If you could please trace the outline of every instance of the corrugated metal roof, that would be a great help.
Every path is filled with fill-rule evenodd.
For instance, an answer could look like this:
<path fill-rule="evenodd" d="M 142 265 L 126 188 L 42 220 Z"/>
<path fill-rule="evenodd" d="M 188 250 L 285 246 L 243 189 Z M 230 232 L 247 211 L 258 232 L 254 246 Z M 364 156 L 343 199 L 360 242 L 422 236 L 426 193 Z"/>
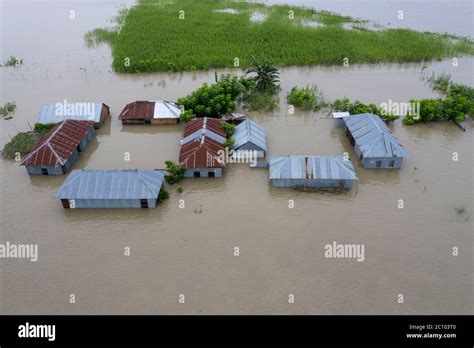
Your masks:
<path fill-rule="evenodd" d="M 187 122 L 185 127 L 184 134 L 184 138 L 194 133 L 199 130 L 206 129 L 211 131 L 216 134 L 226 138 L 226 133 L 221 127 L 222 122 L 218 119 L 203 117 L 205 118 L 197 118 Z"/>
<path fill-rule="evenodd" d="M 161 100 L 157 100 L 155 101 L 137 101 L 127 104 L 120 114 L 118 119 L 158 119 L 179 118 L 181 111 L 178 105 L 172 102 Z"/>
<path fill-rule="evenodd" d="M 94 121 L 86 121 L 66 120 L 58 123 L 47 133 L 41 138 L 32 150 L 21 163 L 21 165 L 34 166 L 60 166 L 64 165 L 71 155 L 71 154 L 81 142 L 87 133 L 94 125 Z"/>
<path fill-rule="evenodd" d="M 350 113 L 348 112 L 333 112 L 332 114 L 333 118 L 335 118 L 336 119 L 345 117 L 350 116 Z"/>
<path fill-rule="evenodd" d="M 74 103 L 67 103 L 65 106 L 64 103 L 51 104 L 43 105 L 39 117 L 39 123 L 45 124 L 48 123 L 56 123 L 68 119 L 72 120 L 93 121 L 97 123 L 100 122 L 101 112 L 103 103 L 97 102 L 76 102 Z"/>
<path fill-rule="evenodd" d="M 368 158 L 375 157 L 407 157 L 407 152 L 399 142 L 397 138 L 393 135 L 384 122 L 376 115 L 367 113 L 348 116 L 343 118 L 346 125 L 353 137 L 364 157 Z"/>
<path fill-rule="evenodd" d="M 120 114 L 118 119 L 152 119 L 154 114 L 154 107 L 155 103 L 148 101 L 136 101 L 131 103 L 127 104 Z"/>
<path fill-rule="evenodd" d="M 168 101 L 158 100 L 159 101 L 155 101 L 153 118 L 156 119 L 160 119 L 165 118 L 163 119 L 174 118 L 179 118 L 180 114 L 181 114 L 181 110 L 177 104 Z"/>
<path fill-rule="evenodd" d="M 226 140 L 226 138 L 213 132 L 208 129 L 203 128 L 205 129 L 202 129 L 198 130 L 184 138 L 180 141 L 180 144 L 183 145 L 200 138 L 204 136 L 212 139 L 222 144 L 224 144 Z"/>
<path fill-rule="evenodd" d="M 217 168 L 224 167 L 225 163 L 221 161 L 219 154 L 219 150 L 224 151 L 224 145 L 210 138 L 204 136 L 199 139 L 191 141 L 181 146 L 179 158 L 179 163 L 181 167 L 185 169 L 202 168 Z"/>
<path fill-rule="evenodd" d="M 345 160 L 343 156 L 287 156 L 285 157 L 269 157 L 269 169 L 270 179 L 326 179 L 349 180 L 358 180 L 352 163 L 350 160 Z"/>
<path fill-rule="evenodd" d="M 161 171 L 157 171 L 148 169 L 124 170 L 82 170 L 73 170 L 54 197 L 61 199 L 156 199 L 162 186 L 165 174 Z"/>
<path fill-rule="evenodd" d="M 234 144 L 233 148 L 236 149 L 249 142 L 250 142 L 257 146 L 263 150 L 267 151 L 266 139 L 266 135 L 265 131 L 261 126 L 247 118 L 246 120 L 245 120 L 235 127 L 232 136 L 234 140 Z"/>

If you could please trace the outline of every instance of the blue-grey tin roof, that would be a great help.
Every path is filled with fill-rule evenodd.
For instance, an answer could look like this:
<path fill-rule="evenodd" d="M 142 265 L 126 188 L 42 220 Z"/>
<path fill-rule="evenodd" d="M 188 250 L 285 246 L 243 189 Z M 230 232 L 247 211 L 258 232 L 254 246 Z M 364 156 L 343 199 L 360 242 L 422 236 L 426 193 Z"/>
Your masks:
<path fill-rule="evenodd" d="M 101 111 L 103 103 L 97 102 L 76 102 L 74 103 L 60 103 L 43 105 L 42 109 L 39 115 L 39 123 L 45 124 L 48 123 L 56 123 L 67 119 L 76 120 L 94 121 L 96 123 L 100 122 Z"/>
<path fill-rule="evenodd" d="M 61 199 L 157 199 L 165 175 L 164 172 L 146 169 L 126 170 L 89 170 L 84 169 L 72 171 L 58 192 L 56 193 L 55 197 Z"/>
<path fill-rule="evenodd" d="M 266 137 L 265 130 L 261 126 L 247 118 L 247 119 L 235 127 L 232 136 L 234 140 L 234 149 L 237 149 L 248 142 L 252 143 L 260 148 L 265 151 L 267 150 Z"/>
<path fill-rule="evenodd" d="M 204 128 L 198 130 L 191 134 L 181 140 L 180 144 L 183 145 L 188 143 L 197 139 L 201 139 L 201 137 L 205 136 L 210 138 L 222 144 L 224 144 L 226 140 L 226 138 L 221 136 L 222 135 L 217 134 L 211 130 L 206 128 Z"/>
<path fill-rule="evenodd" d="M 345 160 L 343 156 L 307 156 L 299 155 L 297 156 L 275 157 L 269 157 L 269 171 L 270 179 L 326 179 L 349 180 L 358 180 L 351 160 Z"/>
<path fill-rule="evenodd" d="M 373 157 L 407 157 L 407 152 L 399 142 L 397 138 L 393 135 L 384 122 L 376 115 L 367 113 L 348 116 L 343 118 L 346 125 L 353 137 L 364 157 L 370 158 Z"/>

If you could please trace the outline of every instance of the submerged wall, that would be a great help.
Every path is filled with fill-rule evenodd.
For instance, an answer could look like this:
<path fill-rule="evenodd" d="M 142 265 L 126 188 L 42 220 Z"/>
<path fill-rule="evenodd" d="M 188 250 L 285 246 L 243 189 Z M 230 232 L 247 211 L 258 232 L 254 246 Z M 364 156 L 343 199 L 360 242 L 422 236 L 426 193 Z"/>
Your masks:
<path fill-rule="evenodd" d="M 210 177 L 209 173 L 214 173 L 214 177 L 221 177 L 222 175 L 222 168 L 195 168 L 193 169 L 189 169 L 185 170 L 184 177 L 196 177 L 194 173 L 199 173 L 199 177 Z"/>
<path fill-rule="evenodd" d="M 339 180 L 333 179 L 329 180 L 319 179 L 271 179 L 272 187 L 287 187 L 291 188 L 300 187 L 314 188 L 329 189 L 340 189 L 341 187 L 345 189 L 352 189 L 353 180 Z"/>

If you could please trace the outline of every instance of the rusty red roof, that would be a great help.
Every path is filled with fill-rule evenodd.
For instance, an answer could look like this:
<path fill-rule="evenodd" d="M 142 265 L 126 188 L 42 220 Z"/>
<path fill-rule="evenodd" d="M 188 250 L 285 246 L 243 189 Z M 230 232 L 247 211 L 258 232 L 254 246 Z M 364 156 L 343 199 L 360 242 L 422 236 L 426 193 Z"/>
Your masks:
<path fill-rule="evenodd" d="M 94 127 L 94 121 L 65 120 L 58 123 L 47 133 L 42 137 L 21 163 L 21 165 L 34 166 L 51 166 L 55 167 L 64 165 L 74 151 L 81 142 L 91 127 Z"/>
<path fill-rule="evenodd" d="M 202 168 L 217 168 L 224 167 L 225 163 L 221 159 L 219 155 L 219 150 L 224 151 L 224 145 L 208 137 L 204 136 L 203 137 L 187 143 L 181 146 L 179 160 L 180 166 L 185 169 Z"/>
<path fill-rule="evenodd" d="M 153 119 L 154 114 L 155 102 L 151 101 L 137 101 L 127 104 L 120 114 L 118 119 Z"/>
<path fill-rule="evenodd" d="M 222 121 L 218 119 L 203 117 L 205 118 L 197 118 L 187 122 L 185 127 L 184 134 L 184 138 L 192 134 L 201 129 L 205 128 L 225 138 L 227 133 L 221 128 Z"/>

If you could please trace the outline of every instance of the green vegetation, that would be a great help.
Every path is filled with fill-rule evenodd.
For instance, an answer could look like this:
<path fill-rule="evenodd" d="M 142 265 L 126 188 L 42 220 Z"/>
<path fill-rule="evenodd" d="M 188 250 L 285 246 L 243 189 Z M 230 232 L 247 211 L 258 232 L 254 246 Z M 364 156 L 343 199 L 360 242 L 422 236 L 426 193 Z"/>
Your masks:
<path fill-rule="evenodd" d="M 15 159 L 18 153 L 22 157 L 28 154 L 34 146 L 41 136 L 32 132 L 20 132 L 13 137 L 10 142 L 5 145 L 2 151 L 2 157 L 5 159 Z"/>
<path fill-rule="evenodd" d="M 324 98 L 321 91 L 319 91 L 317 85 L 307 86 L 303 88 L 299 88 L 296 86 L 291 89 L 287 96 L 288 103 L 296 107 L 301 108 L 305 110 L 311 110 L 318 111 L 321 107 L 325 106 Z"/>
<path fill-rule="evenodd" d="M 16 105 L 14 101 L 12 102 L 7 102 L 4 106 L 0 106 L 0 115 L 2 115 L 6 121 L 12 118 L 11 114 L 13 113 L 16 108 Z"/>
<path fill-rule="evenodd" d="M 418 100 L 414 99 L 410 100 L 410 103 L 420 103 L 419 115 L 407 115 L 403 120 L 404 125 L 412 125 L 421 122 L 429 122 L 443 120 L 447 120 L 459 123 L 464 121 L 466 115 L 474 119 L 474 88 L 467 86 L 454 83 L 449 75 L 443 73 L 438 76 L 433 76 L 428 80 L 434 91 L 440 92 L 445 98 L 427 99 L 422 99 Z"/>
<path fill-rule="evenodd" d="M 44 124 L 40 123 L 36 123 L 34 126 L 33 132 L 38 133 L 46 133 L 52 128 L 55 126 L 55 123 L 48 123 Z"/>
<path fill-rule="evenodd" d="M 6 144 L 1 152 L 4 159 L 15 159 L 18 152 L 22 157 L 28 154 L 36 144 L 40 138 L 50 130 L 55 124 L 52 123 L 46 124 L 35 123 L 33 131 L 25 132 L 20 132 L 13 137 L 10 142 Z"/>
<path fill-rule="evenodd" d="M 326 64 L 340 65 L 346 57 L 350 63 L 407 62 L 419 62 L 474 53 L 474 43 L 466 38 L 455 38 L 451 35 L 418 32 L 407 29 L 388 29 L 377 31 L 364 27 L 365 22 L 336 14 L 288 5 L 267 6 L 260 3 L 229 0 L 141 0 L 124 15 L 119 26 L 111 30 L 99 29 L 87 34 L 86 42 L 110 42 L 113 52 L 113 67 L 115 71 L 129 73 L 160 71 L 185 71 L 214 68 L 233 67 L 246 68 L 252 65 L 252 55 L 271 58 L 276 66 Z M 252 13 L 263 13 L 265 17 L 262 21 L 252 21 Z M 342 25 L 351 25 L 354 29 L 345 29 Z"/>
<path fill-rule="evenodd" d="M 176 192 L 181 194 L 184 190 L 182 187 L 178 187 L 176 191 L 178 191 Z"/>
<path fill-rule="evenodd" d="M 195 118 L 196 116 L 194 115 L 192 110 L 183 110 L 180 115 L 180 119 L 179 117 L 180 122 L 187 122 Z"/>
<path fill-rule="evenodd" d="M 227 122 L 222 122 L 220 127 L 226 132 L 227 136 L 228 137 L 229 137 L 233 134 L 235 127 L 236 126 Z"/>
<path fill-rule="evenodd" d="M 466 209 L 465 211 L 465 208 L 461 207 L 462 208 L 454 208 L 454 210 L 455 210 L 457 214 L 461 215 L 465 213 Z"/>
<path fill-rule="evenodd" d="M 169 198 L 169 193 L 164 186 L 162 186 L 159 193 L 158 197 L 157 202 L 160 203 Z"/>
<path fill-rule="evenodd" d="M 223 114 L 233 112 L 236 106 L 236 99 L 243 91 L 243 86 L 239 79 L 235 76 L 225 75 L 221 75 L 217 82 L 210 85 L 204 82 L 203 86 L 194 91 L 189 95 L 185 97 L 179 98 L 177 102 L 184 107 L 185 110 L 189 110 L 192 112 L 187 114 L 186 119 L 191 113 L 196 117 L 209 117 L 218 118 Z"/>
<path fill-rule="evenodd" d="M 272 61 L 268 59 L 264 59 L 260 62 L 256 60 L 256 58 L 252 56 L 253 66 L 249 68 L 246 72 L 246 76 L 249 81 L 253 82 L 252 87 L 258 92 L 276 93 L 279 87 L 280 75 L 279 70 L 274 66 Z"/>
<path fill-rule="evenodd" d="M 279 98 L 277 94 L 266 92 L 259 92 L 252 89 L 249 89 L 244 91 L 240 99 L 246 110 L 251 111 L 262 111 L 271 112 L 278 108 L 279 104 Z"/>
<path fill-rule="evenodd" d="M 374 104 L 364 104 L 358 100 L 351 102 L 347 97 L 342 99 L 337 99 L 333 102 L 331 106 L 334 111 L 344 112 L 345 111 L 349 112 L 351 115 L 356 114 L 367 113 L 371 113 L 377 115 L 386 123 L 392 122 L 400 117 L 393 114 L 388 113 L 383 109 L 378 107 Z"/>
<path fill-rule="evenodd" d="M 178 163 L 177 163 L 173 161 L 169 160 L 165 162 L 166 168 L 167 173 L 168 171 L 168 175 L 165 176 L 165 180 L 166 180 L 168 184 L 173 184 L 179 182 L 184 176 L 184 169 L 181 168 Z"/>
<path fill-rule="evenodd" d="M 9 56 L 11 57 L 6 61 L 4 62 L 4 66 L 9 67 L 17 67 L 23 64 L 23 60 L 21 58 L 13 56 Z"/>
<path fill-rule="evenodd" d="M 250 111 L 256 111 L 261 110 L 270 112 L 276 109 L 279 104 L 279 100 L 278 93 L 280 89 L 279 83 L 280 79 L 280 74 L 278 69 L 274 66 L 272 61 L 266 58 L 259 62 L 256 58 L 252 56 L 253 66 L 246 71 L 246 77 L 241 77 L 241 82 L 244 88 L 240 100 L 244 107 Z"/>
<path fill-rule="evenodd" d="M 228 138 L 224 143 L 224 147 L 231 149 L 233 148 L 235 142 L 234 141 L 232 138 Z"/>

